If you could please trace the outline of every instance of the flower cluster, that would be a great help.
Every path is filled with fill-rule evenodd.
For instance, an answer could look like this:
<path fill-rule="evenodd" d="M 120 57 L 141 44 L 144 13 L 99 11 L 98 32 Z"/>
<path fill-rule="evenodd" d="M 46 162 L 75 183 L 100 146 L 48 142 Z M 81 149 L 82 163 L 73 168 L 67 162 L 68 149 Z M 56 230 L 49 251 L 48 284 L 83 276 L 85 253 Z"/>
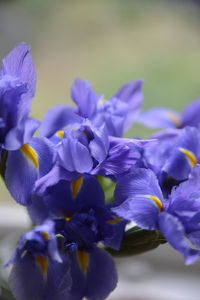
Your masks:
<path fill-rule="evenodd" d="M 92 300 L 104 300 L 117 285 L 117 273 L 111 253 L 122 253 L 127 239 L 126 225 L 130 222 L 134 222 L 141 233 L 139 246 L 144 242 L 147 247 L 151 242 L 152 232 L 156 234 L 157 242 L 166 241 L 182 254 L 186 264 L 194 263 L 200 253 L 200 132 L 198 126 L 200 122 L 200 99 L 187 106 L 182 115 L 167 109 L 154 109 L 144 113 L 140 113 L 143 100 L 142 86 L 143 80 L 132 81 L 122 86 L 108 101 L 102 95 L 98 95 L 86 80 L 76 79 L 71 88 L 71 98 L 76 106 L 60 105 L 49 110 L 41 122 L 29 117 L 30 106 L 35 93 L 36 77 L 29 47 L 22 42 L 3 59 L 0 75 L 0 172 L 7 187 L 14 200 L 26 208 L 34 225 L 33 229 L 21 236 L 14 254 L 6 265 L 12 265 L 9 281 L 11 289 L 17 300 L 80 300 L 85 298 Z M 137 138 L 124 138 L 123 134 L 136 121 L 151 127 L 167 128 L 146 140 Z M 125 249 L 131 252 L 137 251 L 136 234 L 138 240 L 138 230 L 132 230 L 128 236 L 133 242 L 133 249 Z M 108 188 L 111 196 L 105 197 Z"/>

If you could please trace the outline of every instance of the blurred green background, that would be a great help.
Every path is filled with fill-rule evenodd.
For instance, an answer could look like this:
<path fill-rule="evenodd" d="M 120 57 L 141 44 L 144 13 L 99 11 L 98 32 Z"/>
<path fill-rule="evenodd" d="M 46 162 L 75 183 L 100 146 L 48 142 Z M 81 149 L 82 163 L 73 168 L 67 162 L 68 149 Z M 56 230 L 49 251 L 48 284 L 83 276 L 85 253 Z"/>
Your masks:
<path fill-rule="evenodd" d="M 0 1 L 0 52 L 1 58 L 18 43 L 24 41 L 31 44 L 38 78 L 36 97 L 32 106 L 32 116 L 41 119 L 46 111 L 53 105 L 70 102 L 69 91 L 70 85 L 77 76 L 91 81 L 97 92 L 104 93 L 106 98 L 110 96 L 124 83 L 133 79 L 144 78 L 145 109 L 154 106 L 165 106 L 181 110 L 187 102 L 200 96 L 199 72 L 200 74 L 200 23 L 199 19 L 200 9 L 198 1 L 170 1 L 142 0 L 138 1 L 130 0 L 103 0 L 99 1 L 91 0 L 78 1 L 68 0 L 27 0 L 15 1 Z M 140 126 L 135 125 L 131 133 L 132 135 L 145 137 L 149 132 Z M 0 198 L 9 201 L 4 187 L 0 186 L 2 192 Z"/>

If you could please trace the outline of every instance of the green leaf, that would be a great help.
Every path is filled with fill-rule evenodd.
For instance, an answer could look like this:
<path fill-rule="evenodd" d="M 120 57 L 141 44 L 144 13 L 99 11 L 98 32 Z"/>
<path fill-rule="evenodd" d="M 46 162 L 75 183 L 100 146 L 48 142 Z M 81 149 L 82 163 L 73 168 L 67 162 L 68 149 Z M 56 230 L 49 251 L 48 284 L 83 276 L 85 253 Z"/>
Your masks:
<path fill-rule="evenodd" d="M 152 250 L 156 248 L 161 244 L 167 243 L 166 242 L 166 240 L 158 230 L 150 231 L 142 229 L 138 227 L 133 227 L 125 233 L 121 246 L 121 247 L 119 251 L 114 250 L 110 248 L 106 248 L 106 250 L 112 254 L 114 256 L 130 256 L 139 254 Z"/>
<path fill-rule="evenodd" d="M 113 182 L 111 179 L 101 176 L 97 176 L 97 178 L 99 182 L 102 187 L 103 191 L 104 189 L 105 199 L 106 203 L 110 203 L 110 202 L 114 201 L 114 196 L 113 196 L 116 183 L 117 182 Z"/>
<path fill-rule="evenodd" d="M 2 150 L 0 156 L 0 174 L 4 180 L 5 176 L 6 163 L 8 155 L 8 151 L 6 150 Z"/>

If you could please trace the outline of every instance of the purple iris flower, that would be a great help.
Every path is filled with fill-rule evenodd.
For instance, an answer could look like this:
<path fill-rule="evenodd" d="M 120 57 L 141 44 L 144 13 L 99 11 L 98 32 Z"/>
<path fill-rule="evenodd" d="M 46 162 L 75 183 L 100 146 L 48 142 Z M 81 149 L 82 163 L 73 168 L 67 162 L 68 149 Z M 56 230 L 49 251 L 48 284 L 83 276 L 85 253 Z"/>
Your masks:
<path fill-rule="evenodd" d="M 198 127 L 198 126 L 200 122 L 200 99 L 197 99 L 185 107 L 181 114 L 173 110 L 164 108 L 154 108 L 147 111 L 140 115 L 139 120 L 139 122 L 148 127 L 153 128 L 182 128 L 186 126 L 191 126 Z"/>
<path fill-rule="evenodd" d="M 30 106 L 35 93 L 36 77 L 34 66 L 30 52 L 30 47 L 23 43 L 21 43 L 13 49 L 8 55 L 3 58 L 2 64 L 2 68 L 0 72 L 0 147 L 9 150 L 17 150 L 24 144 L 28 142 L 39 125 L 39 123 L 33 119 L 28 117 L 30 110 Z"/>
<path fill-rule="evenodd" d="M 85 297 L 89 299 L 105 299 L 111 291 L 115 288 L 117 281 L 117 275 L 114 262 L 109 254 L 104 250 L 97 247 L 97 243 L 101 242 L 115 249 L 119 249 L 124 232 L 125 222 L 115 217 L 110 206 L 106 205 L 104 201 L 104 194 L 102 189 L 95 177 L 87 175 L 78 179 L 74 182 L 69 182 L 63 179 L 57 184 L 48 188 L 45 193 L 41 198 L 35 198 L 35 202 L 29 208 L 29 212 L 35 222 L 41 222 L 42 218 L 50 217 L 54 219 L 56 224 L 56 233 L 62 236 L 64 252 L 70 261 L 70 272 L 72 280 L 72 285 L 69 299 L 82 299 Z M 46 209 L 46 215 L 43 214 Z M 43 210 L 40 209 L 43 205 Z"/>
<path fill-rule="evenodd" d="M 187 179 L 193 167 L 197 165 L 200 161 L 200 132 L 198 128 L 192 127 L 186 127 L 180 130 L 174 129 L 169 129 L 160 133 L 153 135 L 153 137 L 158 139 L 158 144 L 151 147 L 149 147 L 144 150 L 145 154 L 144 155 L 148 163 L 148 167 L 154 171 L 158 177 L 160 181 L 160 183 L 164 182 L 167 176 L 179 181 Z"/>
<path fill-rule="evenodd" d="M 16 299 L 23 300 L 40 300 L 53 300 L 69 299 L 69 291 L 71 287 L 71 281 L 69 265 L 65 257 L 61 256 L 57 248 L 57 243 L 54 231 L 54 222 L 50 220 L 46 220 L 44 223 L 23 235 L 18 243 L 16 251 L 7 265 L 13 264 L 9 280 L 11 289 Z"/>
<path fill-rule="evenodd" d="M 41 125 L 41 130 L 40 128 L 41 135 L 49 137 L 66 126 L 74 119 L 73 123 L 77 122 L 83 118 L 87 118 L 91 120 L 94 125 L 99 126 L 106 125 L 109 135 L 120 137 L 123 135 L 124 131 L 131 127 L 133 123 L 137 118 L 141 108 L 143 100 L 143 94 L 141 88 L 143 80 L 132 81 L 122 86 L 118 92 L 114 95 L 108 101 L 104 101 L 102 95 L 97 95 L 91 86 L 88 82 L 80 79 L 76 79 L 71 88 L 71 98 L 77 106 L 77 108 L 73 108 L 69 106 L 63 105 L 58 106 L 50 110 L 46 115 Z"/>
<path fill-rule="evenodd" d="M 193 263 L 198 257 L 200 253 L 200 228 L 199 224 L 200 218 L 200 202 L 199 204 L 200 190 L 199 186 L 200 178 L 200 167 L 196 166 L 193 170 L 188 180 L 180 184 L 178 187 L 174 188 L 168 200 L 164 200 L 158 181 L 155 175 L 151 170 L 143 169 L 138 169 L 131 173 L 124 176 L 117 184 L 115 192 L 116 201 L 117 201 L 116 207 L 112 209 L 115 214 L 127 220 L 136 222 L 140 227 L 149 230 L 160 230 L 166 239 L 171 245 L 173 247 L 183 255 L 186 264 Z M 193 249 L 188 242 L 190 242 L 194 247 Z"/>
<path fill-rule="evenodd" d="M 104 125 L 98 128 L 93 125 L 90 120 L 86 119 L 81 123 L 79 123 L 68 125 L 66 129 L 62 132 L 62 136 L 59 143 L 57 143 L 57 162 L 49 173 L 37 181 L 36 186 L 36 192 L 41 194 L 50 186 L 54 185 L 63 179 L 71 181 L 86 174 L 108 176 L 112 179 L 115 180 L 122 174 L 128 171 L 136 162 L 140 155 L 140 149 L 145 147 L 149 144 L 155 142 L 155 140 L 142 140 L 117 138 L 108 136 L 107 127 Z"/>

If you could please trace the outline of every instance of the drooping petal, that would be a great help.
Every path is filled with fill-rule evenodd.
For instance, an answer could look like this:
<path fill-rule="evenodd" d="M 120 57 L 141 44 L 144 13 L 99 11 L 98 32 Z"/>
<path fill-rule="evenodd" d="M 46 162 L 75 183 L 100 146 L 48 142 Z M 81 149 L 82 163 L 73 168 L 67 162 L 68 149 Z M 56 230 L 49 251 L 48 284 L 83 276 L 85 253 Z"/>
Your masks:
<path fill-rule="evenodd" d="M 9 284 L 12 292 L 17 300 L 25 300 L 29 299 L 30 300 L 42 299 L 44 292 L 44 282 L 42 272 L 41 272 L 32 255 L 27 253 L 24 257 L 22 257 L 19 261 L 15 263 L 11 271 L 11 273 L 9 279 Z"/>
<path fill-rule="evenodd" d="M 83 268 L 83 264 L 80 264 L 75 256 L 71 259 L 71 274 L 73 283 L 70 294 L 71 295 L 71 299 L 76 300 L 80 300 L 84 297 L 90 300 L 102 300 L 106 298 L 112 291 L 116 287 L 117 281 L 117 274 L 114 262 L 110 254 L 102 249 L 95 247 L 91 252 L 87 254 L 89 256 L 85 271 Z"/>
<path fill-rule="evenodd" d="M 158 208 L 150 198 L 139 196 L 137 196 L 132 198 L 128 199 L 118 206 L 115 207 L 111 210 L 120 217 L 124 219 L 129 221 L 133 221 L 139 226 L 144 229 L 151 230 L 157 229 L 158 227 L 158 222 L 159 210 Z"/>
<path fill-rule="evenodd" d="M 21 147 L 20 150 L 14 151 L 9 152 L 6 164 L 5 179 L 6 184 L 11 194 L 16 201 L 21 204 L 26 205 L 30 204 L 33 190 L 36 180 L 41 177 L 48 173 L 52 167 L 54 163 L 55 157 L 55 152 L 53 144 L 45 138 L 33 138 L 29 144 L 26 144 Z"/>
<path fill-rule="evenodd" d="M 126 200 L 132 198 L 139 197 L 150 198 L 146 196 L 152 196 L 159 199 L 161 203 L 163 202 L 163 198 L 161 190 L 159 186 L 158 181 L 154 173 L 150 170 L 145 169 L 141 168 L 141 169 L 138 168 L 130 173 L 125 175 L 121 178 L 120 179 L 116 186 L 115 193 L 115 197 L 116 201 L 120 204 Z"/>
<path fill-rule="evenodd" d="M 178 219 L 178 218 L 168 213 L 164 212 L 160 214 L 159 222 L 159 226 L 160 230 L 167 240 L 171 245 L 174 248 L 182 254 L 184 258 L 186 264 L 190 264 L 194 262 L 198 257 L 200 253 L 199 250 L 193 249 L 188 245 L 186 241 L 186 237 L 183 225 L 182 224 Z"/>
<path fill-rule="evenodd" d="M 76 114 L 75 113 L 75 109 L 72 107 L 65 105 L 60 105 L 52 108 L 47 112 L 41 124 L 40 129 L 40 135 L 43 136 L 50 137 L 58 131 L 63 129 L 63 128 L 69 124 L 74 123 L 78 123 L 82 121 L 82 118 Z"/>
<path fill-rule="evenodd" d="M 119 181 L 116 186 L 115 193 L 115 197 L 117 201 L 116 207 L 113 208 L 112 211 L 124 219 L 136 222 L 142 228 L 151 230 L 157 228 L 158 224 L 158 216 L 162 208 L 163 197 L 156 177 L 152 171 L 145 169 L 137 169 L 136 171 L 128 174 L 122 177 Z"/>
<path fill-rule="evenodd" d="M 90 254 L 88 269 L 87 274 L 86 290 L 85 295 L 88 299 L 93 300 L 102 300 L 106 298 L 114 289 L 116 287 L 118 278 L 117 273 L 115 266 L 114 260 L 113 260 L 111 255 L 102 249 L 96 247 L 93 250 Z"/>
<path fill-rule="evenodd" d="M 70 295 L 69 292 L 72 284 L 72 280 L 70 272 L 70 268 L 68 256 L 63 254 L 62 257 L 62 263 L 60 263 L 54 260 L 49 260 L 47 275 L 47 277 L 45 285 L 44 300 L 57 300 L 70 299 Z"/>
<path fill-rule="evenodd" d="M 45 194 L 44 200 L 48 208 L 52 214 L 60 216 L 71 216 L 85 207 L 91 208 L 100 207 L 104 207 L 104 194 L 102 189 L 96 178 L 88 175 L 83 177 L 83 180 L 76 195 L 73 195 L 72 190 L 72 186 L 73 182 L 71 182 L 64 180 L 59 181 L 55 186 L 49 187 Z"/>
<path fill-rule="evenodd" d="M 97 103 L 100 98 L 94 91 L 91 86 L 87 81 L 77 78 L 71 87 L 71 97 L 78 107 L 78 114 L 83 117 L 86 118 L 90 118 L 95 114 L 97 106 Z"/>
<path fill-rule="evenodd" d="M 153 128 L 167 128 L 172 127 L 172 128 L 176 127 L 180 127 L 182 125 L 181 118 L 181 117 L 176 111 L 168 109 L 162 108 L 153 108 L 148 111 L 144 112 L 139 118 L 139 122 L 148 127 Z"/>
<path fill-rule="evenodd" d="M 49 212 L 49 210 L 44 201 L 43 198 L 38 196 L 34 193 L 31 200 L 31 204 L 27 207 L 28 213 L 31 219 L 34 224 L 40 224 L 48 218 L 52 217 L 51 216 Z"/>

